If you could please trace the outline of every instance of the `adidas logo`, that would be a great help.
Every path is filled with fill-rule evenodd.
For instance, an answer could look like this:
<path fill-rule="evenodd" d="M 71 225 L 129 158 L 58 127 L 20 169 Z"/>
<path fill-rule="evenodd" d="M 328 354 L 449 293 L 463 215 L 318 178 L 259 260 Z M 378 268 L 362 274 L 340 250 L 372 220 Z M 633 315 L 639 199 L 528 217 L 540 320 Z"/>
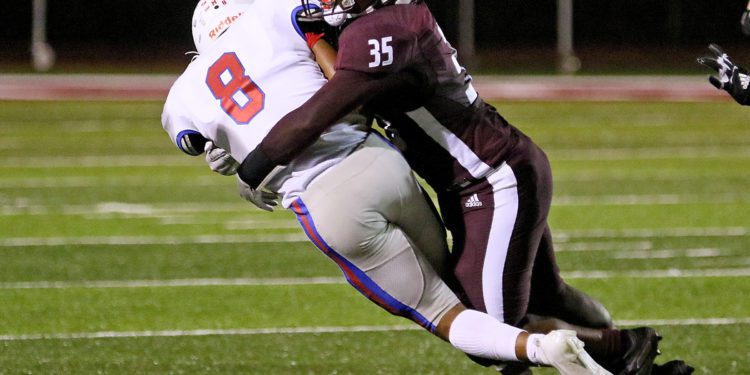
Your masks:
<path fill-rule="evenodd" d="M 468 208 L 477 207 L 481 207 L 483 204 L 479 199 L 477 194 L 473 194 L 465 203 L 465 207 Z"/>

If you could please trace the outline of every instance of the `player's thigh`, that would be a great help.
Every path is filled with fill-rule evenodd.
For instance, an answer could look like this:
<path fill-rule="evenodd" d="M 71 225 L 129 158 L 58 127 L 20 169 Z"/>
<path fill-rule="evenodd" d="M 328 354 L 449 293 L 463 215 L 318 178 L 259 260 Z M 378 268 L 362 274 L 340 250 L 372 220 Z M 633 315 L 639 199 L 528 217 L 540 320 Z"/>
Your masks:
<path fill-rule="evenodd" d="M 423 194 L 415 179 L 413 189 L 404 197 L 402 206 L 399 215 L 392 221 L 402 229 L 415 248 L 419 250 L 435 271 L 445 280 L 452 278 L 451 266 L 449 262 L 449 251 L 446 236 L 446 232 L 437 213 L 428 201 L 429 196 Z"/>
<path fill-rule="evenodd" d="M 305 196 L 294 204 L 305 209 L 298 211 L 298 216 L 312 241 L 328 256 L 339 265 L 351 284 L 374 302 L 391 313 L 407 317 L 427 327 L 437 323 L 444 313 L 459 301 L 442 280 L 416 245 L 400 227 L 375 211 L 356 203 L 337 208 L 320 199 L 303 200 Z"/>
<path fill-rule="evenodd" d="M 393 305 L 383 306 L 383 301 L 391 301 L 397 306 L 405 306 L 431 321 L 438 318 L 449 308 L 457 303 L 457 298 L 440 278 L 431 263 L 447 255 L 447 248 L 439 222 L 425 201 L 407 164 L 397 152 L 374 142 L 374 146 L 356 152 L 315 182 L 295 205 L 305 210 L 294 209 L 314 243 L 339 264 L 348 276 L 360 277 L 368 281 L 353 285 L 384 308 L 400 315 L 405 314 L 393 311 Z M 381 296 L 377 301 L 371 296 Z M 433 254 L 428 258 L 425 251 Z"/>

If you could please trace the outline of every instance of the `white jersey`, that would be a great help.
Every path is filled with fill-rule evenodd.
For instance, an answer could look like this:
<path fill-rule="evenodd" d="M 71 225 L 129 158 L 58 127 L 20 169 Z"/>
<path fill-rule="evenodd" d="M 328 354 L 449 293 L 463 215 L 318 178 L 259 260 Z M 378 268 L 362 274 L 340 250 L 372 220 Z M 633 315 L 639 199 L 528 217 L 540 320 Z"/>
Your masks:
<path fill-rule="evenodd" d="M 162 125 L 179 148 L 182 134 L 197 131 L 220 147 L 225 149 L 240 163 L 254 149 L 281 118 L 302 104 L 327 82 L 294 20 L 300 5 L 299 0 L 263 0 L 250 3 L 240 18 L 202 54 L 191 63 L 171 88 L 162 115 Z M 293 161 L 266 186 L 282 195 L 282 203 L 286 208 L 307 186 L 316 177 L 351 153 L 367 137 L 364 121 L 354 121 L 350 119 L 334 126 L 321 136 L 319 140 Z"/>

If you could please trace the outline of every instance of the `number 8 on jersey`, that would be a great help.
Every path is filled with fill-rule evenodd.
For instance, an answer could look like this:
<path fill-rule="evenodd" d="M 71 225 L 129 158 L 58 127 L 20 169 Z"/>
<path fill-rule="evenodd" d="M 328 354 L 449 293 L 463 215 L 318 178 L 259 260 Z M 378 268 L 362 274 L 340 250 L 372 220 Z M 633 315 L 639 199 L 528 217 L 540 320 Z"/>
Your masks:
<path fill-rule="evenodd" d="M 245 73 L 245 69 L 236 54 L 232 52 L 226 52 L 207 70 L 206 83 L 215 98 L 219 100 L 223 109 L 236 123 L 243 125 L 248 124 L 264 107 L 265 94 L 260 89 Z"/>

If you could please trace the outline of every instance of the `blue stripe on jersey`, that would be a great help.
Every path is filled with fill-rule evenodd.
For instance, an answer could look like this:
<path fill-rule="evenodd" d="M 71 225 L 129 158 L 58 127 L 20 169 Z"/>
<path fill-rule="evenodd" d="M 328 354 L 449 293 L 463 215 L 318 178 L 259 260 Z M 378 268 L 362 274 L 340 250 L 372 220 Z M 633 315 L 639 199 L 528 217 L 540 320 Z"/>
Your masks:
<path fill-rule="evenodd" d="M 321 251 L 338 265 L 344 274 L 348 282 L 362 294 L 382 308 L 394 315 L 405 317 L 415 322 L 432 333 L 435 333 L 436 327 L 416 310 L 400 302 L 383 290 L 369 277 L 361 270 L 329 246 L 318 232 L 308 209 L 300 198 L 292 203 L 291 208 L 293 212 L 297 215 L 298 220 L 309 238 Z"/>
<path fill-rule="evenodd" d="M 314 10 L 312 9 L 320 10 L 319 6 L 312 4 L 308 4 L 308 6 L 300 5 L 294 9 L 291 15 L 291 21 L 293 26 L 298 34 L 305 40 L 304 34 L 299 26 L 297 19 L 298 14 L 306 10 Z"/>

